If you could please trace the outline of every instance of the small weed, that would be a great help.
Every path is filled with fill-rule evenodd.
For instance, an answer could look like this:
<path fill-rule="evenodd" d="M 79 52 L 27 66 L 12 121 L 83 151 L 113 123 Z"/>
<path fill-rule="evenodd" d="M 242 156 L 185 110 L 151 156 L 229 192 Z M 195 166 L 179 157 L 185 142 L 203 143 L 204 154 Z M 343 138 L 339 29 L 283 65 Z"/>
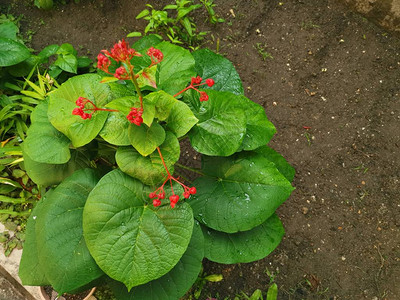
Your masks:
<path fill-rule="evenodd" d="M 302 22 L 301 24 L 301 28 L 305 30 L 317 28 L 321 27 L 320 26 L 316 24 L 312 23 L 312 21 L 308 21 L 306 22 Z"/>
<path fill-rule="evenodd" d="M 305 132 L 304 135 L 307 141 L 309 147 L 310 145 L 311 147 L 312 141 L 312 136 L 307 132 Z"/>
<path fill-rule="evenodd" d="M 269 59 L 273 59 L 273 57 L 270 53 L 265 50 L 266 46 L 261 44 L 262 43 L 256 43 L 254 46 L 254 47 L 257 51 L 264 61 L 268 58 Z"/>
<path fill-rule="evenodd" d="M 362 171 L 363 174 L 366 174 L 368 172 L 369 168 L 367 166 L 366 168 L 364 164 L 362 164 L 358 166 L 353 168 L 353 169 L 358 171 Z"/>

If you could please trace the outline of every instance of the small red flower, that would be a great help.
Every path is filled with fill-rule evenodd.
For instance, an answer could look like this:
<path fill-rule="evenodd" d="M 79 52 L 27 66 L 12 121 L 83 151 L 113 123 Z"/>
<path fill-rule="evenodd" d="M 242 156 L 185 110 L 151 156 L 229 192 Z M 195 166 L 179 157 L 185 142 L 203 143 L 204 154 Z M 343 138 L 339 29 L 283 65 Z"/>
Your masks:
<path fill-rule="evenodd" d="M 97 67 L 98 68 L 108 73 L 108 69 L 111 64 L 111 61 L 104 55 L 100 53 L 99 55 L 98 53 L 97 60 L 98 60 Z"/>
<path fill-rule="evenodd" d="M 192 194 L 196 194 L 197 192 L 196 187 L 192 187 L 190 188 L 189 189 L 189 193 Z"/>
<path fill-rule="evenodd" d="M 143 122 L 142 113 L 143 115 L 143 109 L 138 109 L 134 107 L 133 107 L 127 116 L 127 118 L 129 122 L 134 124 L 138 126 L 140 126 Z"/>
<path fill-rule="evenodd" d="M 209 97 L 207 93 L 205 92 L 200 92 L 200 102 L 207 101 L 208 101 Z"/>
<path fill-rule="evenodd" d="M 199 76 L 195 77 L 192 77 L 191 80 L 191 85 L 198 84 L 200 84 L 202 80 L 203 79 Z"/>
<path fill-rule="evenodd" d="M 117 68 L 114 74 L 114 78 L 115 77 L 121 80 L 126 80 L 130 78 L 130 77 L 126 70 L 122 65 L 121 67 Z"/>
<path fill-rule="evenodd" d="M 214 84 L 215 83 L 213 79 L 209 78 L 210 79 L 206 79 L 206 84 L 210 87 L 212 87 Z"/>
<path fill-rule="evenodd" d="M 152 47 L 147 51 L 147 55 L 151 58 L 151 63 L 150 67 L 159 63 L 163 60 L 163 54 L 160 50 L 153 47 Z"/>
<path fill-rule="evenodd" d="M 153 205 L 156 207 L 160 206 L 161 205 L 161 201 L 158 199 L 154 199 L 153 201 Z"/>

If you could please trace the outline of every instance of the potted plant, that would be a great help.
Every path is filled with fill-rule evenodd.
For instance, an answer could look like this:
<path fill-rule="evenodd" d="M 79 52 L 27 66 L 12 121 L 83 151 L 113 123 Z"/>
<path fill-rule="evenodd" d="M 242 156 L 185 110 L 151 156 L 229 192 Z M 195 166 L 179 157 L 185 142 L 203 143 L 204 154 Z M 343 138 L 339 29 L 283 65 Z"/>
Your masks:
<path fill-rule="evenodd" d="M 104 50 L 98 55 L 98 74 L 89 74 L 73 77 L 63 84 L 32 112 L 32 124 L 22 146 L 26 171 L 35 183 L 47 187 L 47 191 L 33 211 L 27 225 L 26 240 L 20 266 L 20 277 L 25 285 L 51 285 L 60 293 L 86 289 L 97 284 L 100 279 L 107 278 L 118 299 L 178 299 L 192 286 L 200 271 L 203 258 L 222 263 L 250 262 L 266 257 L 280 242 L 285 230 L 274 211 L 291 195 L 294 170 L 281 155 L 266 146 L 276 131 L 272 123 L 266 117 L 264 109 L 244 96 L 241 81 L 233 66 L 227 59 L 206 49 L 190 52 L 183 48 L 160 40 L 159 36 L 149 35 L 134 43 L 132 48 L 124 41 L 118 42 L 110 51 Z M 201 169 L 179 163 L 181 142 L 187 140 L 191 144 L 186 149 L 201 154 Z M 175 169 L 194 172 L 193 181 L 189 185 Z"/>

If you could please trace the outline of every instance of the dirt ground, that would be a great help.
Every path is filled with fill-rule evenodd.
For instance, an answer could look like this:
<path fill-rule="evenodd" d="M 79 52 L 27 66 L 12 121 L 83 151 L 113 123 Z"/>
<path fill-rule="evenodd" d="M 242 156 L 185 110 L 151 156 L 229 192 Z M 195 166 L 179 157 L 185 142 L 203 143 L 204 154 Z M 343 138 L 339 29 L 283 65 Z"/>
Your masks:
<path fill-rule="evenodd" d="M 237 294 L 243 292 L 250 294 L 258 288 L 266 292 L 272 273 L 279 288 L 279 299 L 400 299 L 400 199 L 398 191 L 400 176 L 400 55 L 400 37 L 378 27 L 334 0 L 247 0 L 218 0 L 216 10 L 227 21 L 214 27 L 205 22 L 205 14 L 195 16 L 199 25 L 212 32 L 205 46 L 215 50 L 216 40 L 220 38 L 220 52 L 234 63 L 243 81 L 247 96 L 265 107 L 266 112 L 278 131 L 270 145 L 284 156 L 298 171 L 294 180 L 295 192 L 277 211 L 286 229 L 286 236 L 278 248 L 267 258 L 251 264 L 223 265 L 205 262 L 205 272 L 223 274 L 224 280 L 218 283 L 208 283 L 203 291 L 202 300 L 209 296 L 232 299 Z M 1 4 L 9 5 L 11 14 L 25 14 L 22 31 L 26 34 L 33 30 L 31 46 L 38 50 L 52 43 L 71 43 L 83 54 L 87 53 L 93 57 L 102 49 L 107 48 L 131 31 L 142 31 L 146 23 L 134 19 L 149 1 L 125 0 L 81 0 L 79 4 L 70 3 L 49 11 L 40 11 L 21 0 L 0 0 Z M 152 1 L 158 8 L 170 1 Z"/>

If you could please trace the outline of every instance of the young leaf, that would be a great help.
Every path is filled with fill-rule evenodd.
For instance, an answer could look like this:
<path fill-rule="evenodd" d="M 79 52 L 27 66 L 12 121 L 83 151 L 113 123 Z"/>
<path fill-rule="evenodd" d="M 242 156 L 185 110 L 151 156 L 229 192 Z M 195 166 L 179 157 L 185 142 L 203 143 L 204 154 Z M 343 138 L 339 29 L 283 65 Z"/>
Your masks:
<path fill-rule="evenodd" d="M 26 46 L 11 39 L 4 38 L 0 37 L 0 67 L 9 66 L 15 65 L 25 60 L 31 55 L 30 52 Z"/>
<path fill-rule="evenodd" d="M 165 138 L 165 131 L 161 125 L 154 121 L 150 127 L 142 123 L 141 126 L 136 126 L 138 125 L 131 124 L 129 128 L 129 137 L 131 144 L 142 156 L 146 156 L 150 154 L 160 145 L 164 142 Z"/>
<path fill-rule="evenodd" d="M 118 165 L 123 172 L 141 181 L 147 185 L 154 186 L 159 183 L 162 182 L 166 175 L 166 172 L 163 165 L 157 150 L 152 153 L 148 157 L 144 157 L 133 148 L 131 147 L 119 147 L 116 154 L 116 160 Z M 172 174 L 174 170 L 173 166 L 179 158 L 180 154 L 180 150 L 179 143 L 175 135 L 167 131 L 165 141 L 160 145 L 160 149 L 167 167 Z"/>

